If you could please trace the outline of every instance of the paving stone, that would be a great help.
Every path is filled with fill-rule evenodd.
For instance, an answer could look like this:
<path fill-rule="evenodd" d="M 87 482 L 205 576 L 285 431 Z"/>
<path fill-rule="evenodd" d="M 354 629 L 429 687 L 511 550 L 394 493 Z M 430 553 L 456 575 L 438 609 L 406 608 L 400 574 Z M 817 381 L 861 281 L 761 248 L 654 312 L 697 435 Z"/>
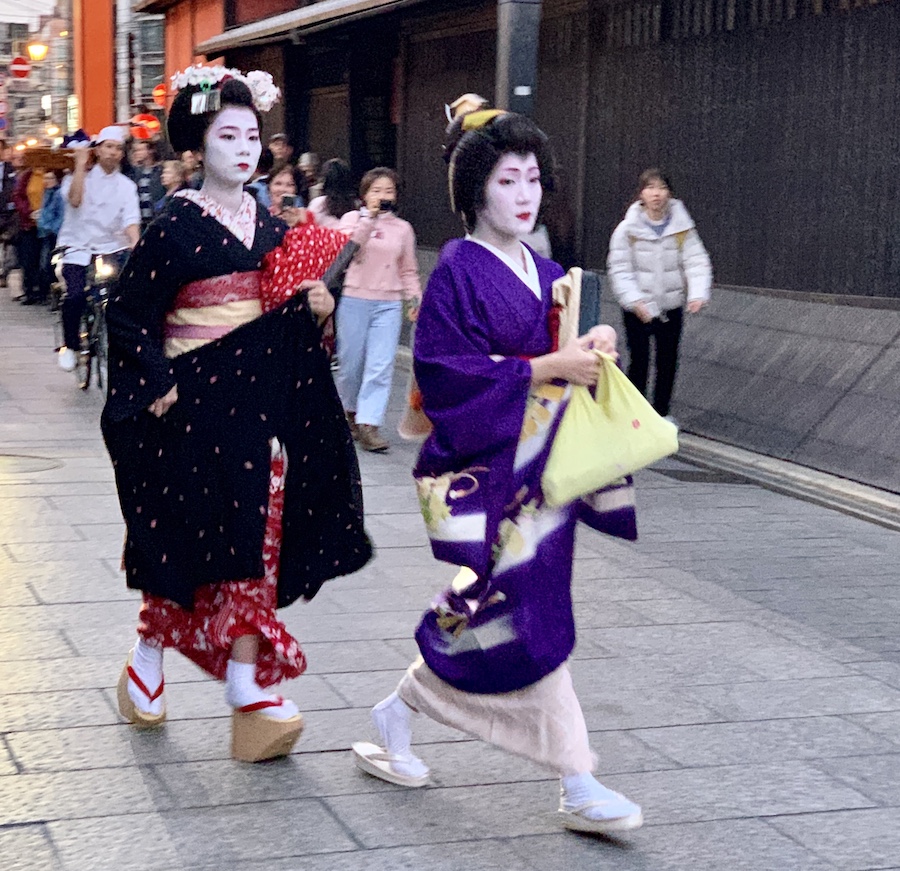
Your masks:
<path fill-rule="evenodd" d="M 153 766 L 155 774 L 165 786 L 172 799 L 169 809 L 214 807 L 225 805 L 238 805 L 259 801 L 284 800 L 380 792 L 384 786 L 390 790 L 403 790 L 366 775 L 354 766 L 351 752 L 347 749 L 333 752 L 295 753 L 286 758 L 255 765 L 237 762 L 229 758 L 185 761 L 161 761 Z"/>
<path fill-rule="evenodd" d="M 645 818 L 655 824 L 821 812 L 828 810 L 871 807 L 874 803 L 865 796 L 819 770 L 813 762 L 792 762 L 671 769 L 664 771 L 615 775 L 606 779 L 606 785 L 629 796 L 643 806 Z"/>
<path fill-rule="evenodd" d="M 98 559 L 117 559 L 121 557 L 122 547 L 122 539 L 103 542 L 85 541 L 67 541 L 55 543 L 6 544 L 4 549 L 14 563 L 27 565 L 52 560 L 72 561 L 75 565 Z"/>
<path fill-rule="evenodd" d="M 46 660 L 0 661 L 0 685 L 5 692 L 14 694 L 115 687 L 123 667 L 127 650 L 121 649 L 115 653 L 97 657 L 83 656 L 73 656 L 66 646 L 60 650 L 68 657 L 54 667 Z M 182 656 L 168 655 L 165 661 L 165 677 L 167 685 L 184 682 L 195 682 L 204 678 L 204 674 L 192 663 Z"/>
<path fill-rule="evenodd" d="M 76 602 L 64 604 L 44 604 L 38 608 L 32 606 L 10 607 L 5 610 L 5 617 L 14 625 L 27 625 L 36 623 L 43 628 L 65 630 L 74 624 L 93 629 L 98 629 L 109 626 L 116 627 L 124 625 L 136 626 L 137 608 L 137 601 L 103 601 L 101 602 Z"/>
<path fill-rule="evenodd" d="M 180 871 L 192 871 L 192 867 L 184 863 L 168 830 L 168 820 L 156 813 L 135 813 L 122 816 L 116 815 L 101 819 L 57 821 L 49 824 L 48 829 L 66 871 Z"/>
<path fill-rule="evenodd" d="M 882 806 L 894 806 L 900 814 L 900 756 L 893 752 L 889 744 L 885 755 L 854 756 L 838 759 L 823 758 L 818 764 L 819 768 Z"/>
<path fill-rule="evenodd" d="M 796 718 L 753 722 L 723 723 L 637 730 L 632 733 L 635 738 L 683 766 L 690 767 L 747 763 L 780 762 L 802 759 L 811 760 L 862 754 L 894 753 L 896 746 L 862 728 L 837 717 Z"/>
<path fill-rule="evenodd" d="M 714 686 L 693 688 L 693 692 L 697 698 L 729 719 L 759 720 L 763 719 L 860 713 L 900 709 L 900 692 L 867 677 L 837 677 L 817 679 L 770 681 L 739 684 L 733 687 Z"/>
<path fill-rule="evenodd" d="M 6 829 L 0 828 L 0 852 L 4 871 L 61 871 L 62 867 L 53 851 L 52 846 L 42 824 L 31 825 Z"/>
<path fill-rule="evenodd" d="M 724 683 L 728 684 L 758 680 L 758 674 L 738 664 L 730 657 L 710 658 L 702 655 L 664 654 L 618 657 L 606 656 L 593 661 L 586 652 L 581 656 L 583 632 L 579 640 L 572 666 L 576 689 L 580 693 L 590 697 L 598 688 L 630 690 L 637 687 L 652 686 L 689 686 Z"/>
<path fill-rule="evenodd" d="M 360 843 L 367 848 L 460 841 L 484 836 L 487 821 L 491 820 L 491 834 L 498 837 L 517 837 L 527 834 L 554 832 L 558 824 L 555 818 L 559 790 L 555 784 L 547 782 L 533 782 L 459 788 L 429 788 L 399 792 L 393 791 L 361 795 L 333 797 L 324 800 Z"/>
<path fill-rule="evenodd" d="M 674 825 L 656 825 L 649 821 L 642 830 L 617 838 L 595 838 L 567 833 L 523 838 L 510 842 L 510 851 L 530 862 L 535 869 L 563 869 L 582 868 L 600 871 L 751 871 L 831 871 L 836 867 L 772 829 L 766 822 L 755 820 L 728 820 Z"/>
<path fill-rule="evenodd" d="M 182 863 L 188 868 L 195 868 L 214 855 L 222 868 L 240 868 L 245 860 L 294 857 L 351 850 L 359 846 L 323 802 L 313 799 L 296 799 L 289 801 L 268 801 L 213 809 L 179 810 L 162 814 L 170 838 L 174 844 Z"/>
<path fill-rule="evenodd" d="M 865 810 L 843 810 L 834 812 L 775 818 L 771 822 L 774 827 L 803 846 L 830 860 L 841 871 L 866 871 L 894 867 L 900 857 L 900 828 L 897 824 L 897 808 Z"/>
<path fill-rule="evenodd" d="M 154 810 L 154 793 L 159 790 L 158 785 L 145 779 L 137 769 L 105 769 L 46 774 L 25 774 L 0 778 L 0 817 L 6 825 L 69 819 L 100 818 L 117 814 L 125 807 L 132 813 L 148 813 Z"/>
<path fill-rule="evenodd" d="M 72 650 L 67 645 L 63 633 L 52 629 L 37 628 L 26 631 L 20 628 L 6 630 L 8 625 L 5 619 L 0 627 L 0 662 L 8 662 L 38 660 L 55 660 L 72 656 Z"/>
<path fill-rule="evenodd" d="M 242 863 L 240 871 L 332 871 L 437 871 L 459 871 L 462 863 L 467 871 L 531 871 L 538 867 L 511 854 L 509 842 L 499 840 L 470 840 L 456 844 L 360 850 L 324 856 L 302 856 L 302 863 L 295 859 Z M 192 871 L 220 871 L 219 865 L 205 865 Z"/>
<path fill-rule="evenodd" d="M 647 625 L 654 622 L 641 614 L 636 608 L 632 608 L 622 602 L 610 601 L 594 602 L 575 602 L 574 609 L 576 624 L 580 632 L 589 632 L 597 628 L 635 626 Z"/>
<path fill-rule="evenodd" d="M 368 614 L 364 619 L 349 621 L 342 615 L 315 615 L 308 612 L 289 611 L 284 615 L 286 623 L 292 627 L 297 627 L 296 637 L 303 643 L 310 642 L 324 642 L 345 640 L 379 640 L 401 637 L 411 637 L 421 617 L 422 609 L 410 611 L 381 612 Z"/>
<path fill-rule="evenodd" d="M 107 703 L 101 690 L 86 689 L 77 691 L 30 692 L 6 695 L 4 704 L 0 708 L 0 732 L 12 732 L 64 728 L 68 726 L 87 726 L 111 724 L 117 720 L 113 710 Z"/>
<path fill-rule="evenodd" d="M 308 663 L 308 674 L 332 674 L 362 672 L 392 672 L 405 670 L 411 662 L 411 658 L 403 655 L 384 640 L 369 640 L 367 641 L 343 641 L 308 643 L 302 644 Z"/>

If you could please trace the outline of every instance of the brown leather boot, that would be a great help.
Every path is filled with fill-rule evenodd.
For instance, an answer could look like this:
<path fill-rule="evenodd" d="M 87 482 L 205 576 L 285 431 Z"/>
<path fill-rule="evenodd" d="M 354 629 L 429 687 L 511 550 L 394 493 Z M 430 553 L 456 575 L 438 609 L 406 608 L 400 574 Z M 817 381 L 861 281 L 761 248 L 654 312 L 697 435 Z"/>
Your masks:
<path fill-rule="evenodd" d="M 346 418 L 353 440 L 358 442 L 359 438 L 359 429 L 355 419 L 355 412 L 349 411 L 345 411 Z"/>
<path fill-rule="evenodd" d="M 359 435 L 358 440 L 360 447 L 369 452 L 383 452 L 387 451 L 389 447 L 389 443 L 381 437 L 377 426 L 365 424 L 359 424 L 357 427 Z"/>

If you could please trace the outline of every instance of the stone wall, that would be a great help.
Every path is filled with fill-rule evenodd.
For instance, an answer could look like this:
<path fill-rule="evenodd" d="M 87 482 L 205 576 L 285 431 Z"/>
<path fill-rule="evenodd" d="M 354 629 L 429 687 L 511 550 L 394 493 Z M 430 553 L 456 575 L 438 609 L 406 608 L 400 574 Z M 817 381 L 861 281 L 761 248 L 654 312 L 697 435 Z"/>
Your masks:
<path fill-rule="evenodd" d="M 792 299 L 720 287 L 715 290 L 712 303 L 701 316 L 687 317 L 673 411 L 684 430 L 896 492 L 900 489 L 900 310 L 868 308 Z M 613 297 L 604 294 L 603 319 L 621 328 L 620 310 Z"/>

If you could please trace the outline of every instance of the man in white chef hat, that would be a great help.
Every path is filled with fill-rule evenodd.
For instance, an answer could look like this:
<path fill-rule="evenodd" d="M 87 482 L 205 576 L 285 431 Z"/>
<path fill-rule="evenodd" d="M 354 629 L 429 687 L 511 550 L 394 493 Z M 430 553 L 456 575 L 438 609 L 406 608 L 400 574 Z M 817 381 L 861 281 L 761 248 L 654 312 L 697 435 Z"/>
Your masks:
<path fill-rule="evenodd" d="M 61 193 L 65 206 L 65 214 L 56 245 L 67 248 L 62 259 L 62 271 L 66 289 L 62 310 L 64 345 L 59 352 L 59 366 L 67 371 L 72 371 L 76 365 L 79 346 L 79 323 L 85 307 L 88 266 L 96 255 L 118 255 L 121 260 L 138 242 L 140 231 L 140 207 L 136 184 L 120 172 L 125 150 L 126 126 L 113 125 L 103 128 L 93 141 L 93 147 L 75 148 L 75 170 L 62 182 Z M 93 168 L 88 168 L 93 156 Z"/>

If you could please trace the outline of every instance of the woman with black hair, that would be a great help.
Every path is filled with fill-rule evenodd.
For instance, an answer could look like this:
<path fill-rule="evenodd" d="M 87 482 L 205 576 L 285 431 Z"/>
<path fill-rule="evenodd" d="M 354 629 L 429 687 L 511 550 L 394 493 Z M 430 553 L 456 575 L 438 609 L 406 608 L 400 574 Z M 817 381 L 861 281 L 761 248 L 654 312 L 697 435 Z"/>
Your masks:
<path fill-rule="evenodd" d="M 326 228 L 337 229 L 344 215 L 358 208 L 358 202 L 352 172 L 348 164 L 341 159 L 335 158 L 325 162 L 323 169 L 322 195 L 314 198 L 309 204 L 309 209 L 318 225 Z"/>
<path fill-rule="evenodd" d="M 260 157 L 260 109 L 268 109 L 278 93 L 267 74 L 194 67 L 181 76 L 167 125 L 174 148 L 203 153 L 203 188 L 178 191 L 147 230 L 127 264 L 107 312 L 110 339 L 109 396 L 101 419 L 127 529 L 123 562 L 128 585 L 144 592 L 137 640 L 119 680 L 118 701 L 121 714 L 137 727 L 155 727 L 165 722 L 163 648 L 173 646 L 226 686 L 226 701 L 233 710 L 232 756 L 250 762 L 289 753 L 303 725 L 296 705 L 266 689 L 305 671 L 306 659 L 275 611 L 301 597 L 311 599 L 325 580 L 359 569 L 372 553 L 362 525 L 361 491 L 355 453 L 321 344 L 321 324 L 332 314 L 335 302 L 321 281 L 302 284 L 307 290 L 265 314 L 262 260 L 279 249 L 287 229 L 243 190 Z"/>
<path fill-rule="evenodd" d="M 305 176 L 300 169 L 290 162 L 281 161 L 274 164 L 268 176 L 267 185 L 270 203 L 269 210 L 270 214 L 284 221 L 290 228 L 305 221 L 308 195 L 308 184 Z"/>
<path fill-rule="evenodd" d="M 412 787 L 425 785 L 430 770 L 411 750 L 411 712 L 415 711 L 538 763 L 561 777 L 560 817 L 566 828 L 590 832 L 623 831 L 641 825 L 641 807 L 595 781 L 587 729 L 567 664 L 575 642 L 571 589 L 575 528 L 579 519 L 604 532 L 631 539 L 636 533 L 630 481 L 624 481 L 575 503 L 553 508 L 545 503 L 540 480 L 572 384 L 595 384 L 599 363 L 595 350 L 615 352 L 615 332 L 602 325 L 558 348 L 559 322 L 552 286 L 563 270 L 525 246 L 520 239 L 532 231 L 545 195 L 553 189 L 553 159 L 546 136 L 526 116 L 480 109 L 452 123 L 447 150 L 452 208 L 461 216 L 468 235 L 445 245 L 428 284 L 418 320 L 413 362 L 424 410 L 434 426 L 414 469 L 424 519 L 436 558 L 464 568 L 424 616 L 415 635 L 421 654 L 394 691 L 371 712 L 381 744 L 354 744 L 357 766 L 378 778 Z"/>

